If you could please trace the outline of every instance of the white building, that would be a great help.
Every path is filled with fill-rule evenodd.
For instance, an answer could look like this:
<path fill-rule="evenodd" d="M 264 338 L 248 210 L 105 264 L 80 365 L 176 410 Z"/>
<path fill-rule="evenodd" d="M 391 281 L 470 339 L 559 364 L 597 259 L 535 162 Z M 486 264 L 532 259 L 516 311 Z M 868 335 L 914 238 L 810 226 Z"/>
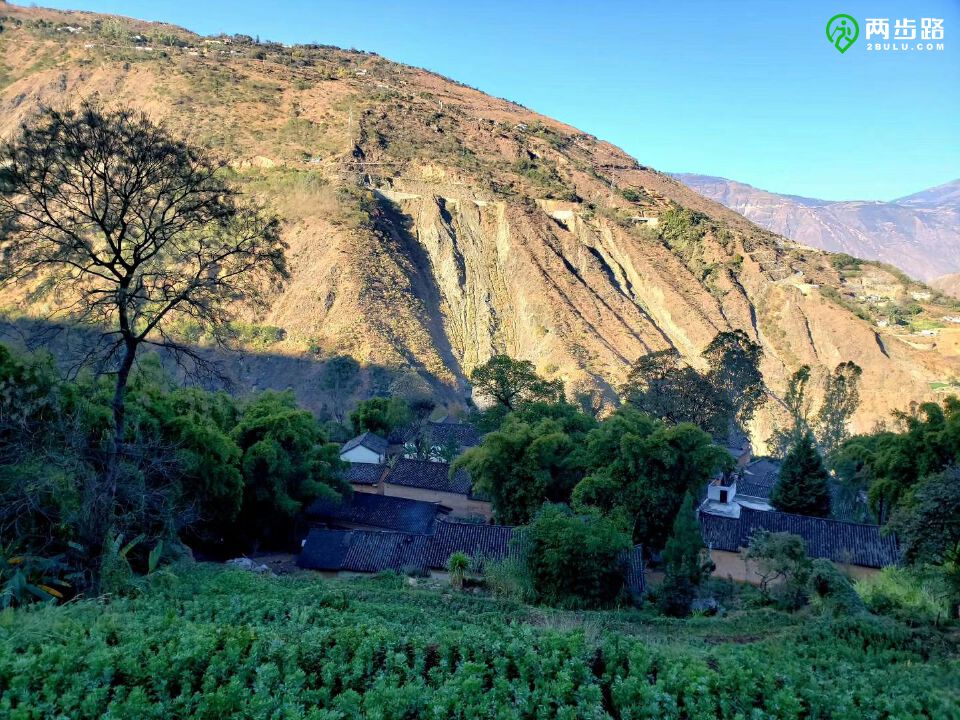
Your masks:
<path fill-rule="evenodd" d="M 368 463 L 379 464 L 385 462 L 387 453 L 388 443 L 386 439 L 373 433 L 366 432 L 348 441 L 341 447 L 340 460 L 352 463 Z"/>

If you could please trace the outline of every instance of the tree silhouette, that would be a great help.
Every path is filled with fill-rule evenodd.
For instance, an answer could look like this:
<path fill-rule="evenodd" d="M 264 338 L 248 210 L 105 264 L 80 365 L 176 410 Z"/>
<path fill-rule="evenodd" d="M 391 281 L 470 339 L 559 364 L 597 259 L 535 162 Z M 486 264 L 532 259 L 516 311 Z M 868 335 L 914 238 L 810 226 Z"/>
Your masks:
<path fill-rule="evenodd" d="M 87 102 L 76 111 L 43 110 L 33 122 L 23 125 L 17 137 L 0 149 L 0 285 L 16 284 L 53 301 L 55 317 L 96 328 L 98 340 L 85 359 L 115 374 L 112 441 L 106 451 L 102 476 L 91 494 L 85 537 L 88 553 L 98 555 L 110 524 L 125 441 L 125 390 L 139 350 L 146 345 L 166 349 L 181 363 L 196 367 L 204 358 L 170 332 L 186 322 L 221 340 L 239 301 L 256 301 L 288 276 L 278 220 L 240 197 L 219 172 L 222 167 L 204 152 L 172 136 L 165 128 L 130 110 L 108 110 Z"/>

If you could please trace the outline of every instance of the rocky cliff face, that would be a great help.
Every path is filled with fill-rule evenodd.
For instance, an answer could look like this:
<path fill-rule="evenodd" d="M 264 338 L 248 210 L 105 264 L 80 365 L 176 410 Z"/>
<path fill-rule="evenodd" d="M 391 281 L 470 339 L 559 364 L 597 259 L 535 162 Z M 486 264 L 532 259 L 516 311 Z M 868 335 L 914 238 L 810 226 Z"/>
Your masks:
<path fill-rule="evenodd" d="M 781 392 L 790 373 L 806 362 L 821 376 L 846 359 L 864 367 L 864 406 L 856 421 L 861 429 L 911 401 L 930 397 L 930 383 L 956 375 L 958 354 L 949 343 L 917 343 L 875 323 L 869 311 L 856 305 L 856 295 L 882 288 L 892 302 L 912 291 L 909 282 L 877 266 L 845 273 L 824 252 L 803 248 L 772 234 L 609 145 L 552 119 L 421 70 L 387 62 L 381 57 L 323 47 L 284 48 L 239 38 L 202 38 L 175 28 L 87 14 L 3 7 L 1 42 L 0 135 L 9 136 L 42 103 L 73 103 L 90 96 L 138 107 L 198 142 L 204 142 L 230 158 L 237 180 L 284 216 L 293 278 L 265 316 L 246 320 L 282 328 L 282 339 L 234 364 L 237 378 L 245 387 L 294 387 L 305 403 L 321 406 L 312 359 L 347 352 L 374 368 L 411 369 L 440 388 L 451 405 L 464 398 L 471 369 L 497 351 L 532 360 L 545 376 L 562 378 L 570 390 L 593 388 L 611 394 L 638 355 L 673 346 L 696 364 L 700 350 L 721 330 L 741 327 L 764 346 L 763 371 L 773 391 Z M 756 439 L 763 440 L 779 411 L 774 399 L 757 420 Z M 5 298 L 6 308 L 30 314 L 42 312 L 14 292 Z M 938 314 L 943 309 L 927 304 L 920 312 Z"/>
<path fill-rule="evenodd" d="M 833 202 L 767 192 L 742 183 L 721 178 L 691 174 L 677 174 L 679 180 L 699 193 L 732 209 L 765 228 L 804 245 L 888 263 L 921 280 L 929 281 L 941 275 L 960 270 L 960 180 L 930 189 L 890 202 Z"/>

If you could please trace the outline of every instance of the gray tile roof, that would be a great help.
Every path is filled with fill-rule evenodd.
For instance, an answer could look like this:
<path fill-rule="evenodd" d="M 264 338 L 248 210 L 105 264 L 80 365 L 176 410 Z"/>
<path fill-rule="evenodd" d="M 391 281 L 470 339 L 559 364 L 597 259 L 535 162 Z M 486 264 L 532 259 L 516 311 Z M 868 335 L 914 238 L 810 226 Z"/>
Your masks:
<path fill-rule="evenodd" d="M 317 570 L 364 572 L 379 572 L 385 570 L 423 570 L 427 568 L 410 563 L 424 554 L 419 547 L 425 542 L 427 536 L 385 531 L 312 529 L 308 535 L 297 561 L 300 567 Z"/>
<path fill-rule="evenodd" d="M 779 477 L 780 467 L 780 462 L 767 458 L 750 462 L 743 470 L 737 484 L 737 494 L 768 500 Z"/>
<path fill-rule="evenodd" d="M 385 453 L 388 447 L 388 443 L 386 439 L 374 433 L 369 432 L 365 432 L 348 441 L 341 447 L 340 452 L 342 454 L 350 450 L 361 446 L 369 449 L 379 454 Z"/>
<path fill-rule="evenodd" d="M 517 535 L 515 527 L 462 523 L 438 520 L 434 534 L 415 534 L 367 530 L 349 530 L 311 529 L 297 562 L 300 567 L 318 570 L 361 572 L 444 570 L 451 555 L 456 552 L 463 552 L 470 556 L 474 570 L 482 571 L 484 561 L 500 560 L 519 552 L 518 544 L 512 542 Z M 642 594 L 645 586 L 642 548 L 638 545 L 623 554 L 624 576 L 626 587 L 635 596 Z"/>
<path fill-rule="evenodd" d="M 464 470 L 459 470 L 451 480 L 449 476 L 450 465 L 446 463 L 412 459 L 400 458 L 396 463 L 384 481 L 392 484 L 458 494 L 467 495 L 471 493 L 472 484 L 469 474 Z"/>
<path fill-rule="evenodd" d="M 475 569 L 485 559 L 502 559 L 510 554 L 511 542 L 515 533 L 514 527 L 483 524 L 463 523 L 443 521 L 437 523 L 435 533 L 426 547 L 426 564 L 430 567 L 438 568 L 445 567 L 450 556 L 455 552 L 464 552 L 473 559 Z"/>
<path fill-rule="evenodd" d="M 623 558 L 625 570 L 625 581 L 628 591 L 635 597 L 642 595 L 645 588 L 645 566 L 642 549 L 642 545 L 636 545 L 630 550 L 625 552 Z"/>
<path fill-rule="evenodd" d="M 421 433 L 433 446 L 444 446 L 452 441 L 457 443 L 461 450 L 479 445 L 482 440 L 482 435 L 475 427 L 467 423 L 447 422 L 427 422 L 422 427 L 415 424 L 393 431 L 390 435 L 389 440 L 394 443 L 403 443 L 412 441 Z"/>
<path fill-rule="evenodd" d="M 348 530 L 311 529 L 297 563 L 302 567 L 321 570 L 342 570 L 358 572 L 377 572 L 385 570 L 445 569 L 450 556 L 455 552 L 465 552 L 473 561 L 473 567 L 480 569 L 484 560 L 500 560 L 514 551 L 510 541 L 515 529 L 506 526 L 460 523 L 438 520 L 434 534 L 420 534 L 366 530 Z"/>
<path fill-rule="evenodd" d="M 462 423 L 444 422 L 436 423 L 432 422 L 427 424 L 425 431 L 432 444 L 442 446 L 451 442 L 455 442 L 462 449 L 478 446 L 483 438 L 477 429 L 471 425 Z"/>
<path fill-rule="evenodd" d="M 368 463 L 350 463 L 349 467 L 344 471 L 344 479 L 351 484 L 366 485 L 376 485 L 386 471 L 388 466 L 386 464 Z"/>
<path fill-rule="evenodd" d="M 438 503 L 426 502 L 402 498 L 389 497 L 373 493 L 357 492 L 340 502 L 322 499 L 317 500 L 307 509 L 306 514 L 310 520 L 331 525 L 360 525 L 410 533 L 427 533 L 432 531 L 434 523 L 438 516 L 450 511 Z"/>
<path fill-rule="evenodd" d="M 748 545 L 750 538 L 755 531 L 786 532 L 800 536 L 805 542 L 808 554 L 814 558 L 824 558 L 836 562 L 876 568 L 897 564 L 901 558 L 896 539 L 892 534 L 882 535 L 880 526 L 863 524 L 770 511 L 763 511 L 742 507 L 739 518 L 726 517 L 700 512 L 701 533 L 708 547 L 719 550 L 738 551 Z"/>

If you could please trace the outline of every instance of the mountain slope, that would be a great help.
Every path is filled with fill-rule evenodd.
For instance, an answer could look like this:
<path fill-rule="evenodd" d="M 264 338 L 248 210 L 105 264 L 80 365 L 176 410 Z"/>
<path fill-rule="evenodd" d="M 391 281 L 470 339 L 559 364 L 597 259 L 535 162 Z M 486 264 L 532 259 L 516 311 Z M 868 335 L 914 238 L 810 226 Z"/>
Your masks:
<path fill-rule="evenodd" d="M 960 270 L 960 179 L 890 202 L 847 201 L 834 202 L 773 193 L 728 179 L 692 174 L 676 174 L 677 179 L 703 195 L 736 211 L 765 228 L 805 245 L 889 263 L 922 280 L 928 281 L 940 275 Z"/>
<path fill-rule="evenodd" d="M 934 279 L 930 282 L 931 287 L 941 291 L 947 295 L 958 298 L 960 298 L 960 273 L 952 273 Z"/>
<path fill-rule="evenodd" d="M 294 387 L 303 401 L 321 411 L 328 400 L 319 389 L 315 359 L 346 352 L 371 365 L 366 390 L 378 388 L 381 367 L 393 372 L 411 369 L 441 389 L 451 405 L 468 393 L 468 372 L 496 351 L 533 360 L 544 375 L 563 379 L 570 390 L 597 388 L 609 394 L 638 355 L 673 346 L 693 361 L 718 331 L 741 327 L 765 347 L 764 374 L 774 391 L 782 391 L 790 373 L 806 362 L 821 376 L 846 359 L 864 367 L 864 402 L 857 426 L 867 428 L 891 410 L 930 396 L 930 384 L 959 375 L 954 337 L 911 339 L 908 329 L 876 328 L 884 308 L 864 295 L 899 308 L 917 288 L 887 269 L 871 265 L 844 268 L 824 253 L 793 245 L 633 159 L 618 149 L 557 121 L 422 70 L 391 63 L 377 56 L 317 46 L 282 47 L 241 37 L 203 38 L 169 26 L 97 15 L 0 6 L 0 136 L 9 138 L 41 103 L 71 104 L 89 96 L 136 107 L 229 157 L 238 181 L 283 215 L 293 278 L 266 315 L 247 321 L 282 329 L 266 354 L 249 354 L 231 366 L 242 387 Z M 15 292 L 2 299 L 7 311 L 37 315 L 44 311 Z M 753 432 L 761 441 L 771 428 L 778 405 L 770 402 Z M 916 317 L 939 316 L 944 309 L 927 302 Z"/>

